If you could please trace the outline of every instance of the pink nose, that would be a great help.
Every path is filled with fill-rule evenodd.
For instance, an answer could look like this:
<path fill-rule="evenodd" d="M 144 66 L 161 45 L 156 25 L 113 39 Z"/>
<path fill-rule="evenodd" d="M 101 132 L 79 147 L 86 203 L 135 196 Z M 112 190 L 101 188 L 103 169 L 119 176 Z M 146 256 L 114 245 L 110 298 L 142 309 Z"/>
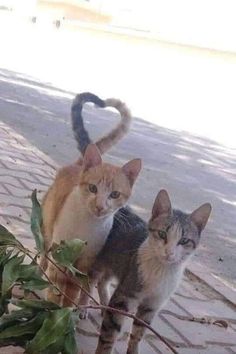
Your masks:
<path fill-rule="evenodd" d="M 96 210 L 99 214 L 100 213 L 104 210 L 104 207 L 102 206 L 96 206 Z"/>

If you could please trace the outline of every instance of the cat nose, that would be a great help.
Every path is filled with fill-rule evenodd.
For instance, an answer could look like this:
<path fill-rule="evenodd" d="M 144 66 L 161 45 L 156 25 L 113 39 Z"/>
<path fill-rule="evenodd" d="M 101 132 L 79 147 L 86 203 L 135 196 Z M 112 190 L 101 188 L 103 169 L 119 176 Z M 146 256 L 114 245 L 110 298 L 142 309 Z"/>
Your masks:
<path fill-rule="evenodd" d="M 101 213 L 104 209 L 104 207 L 100 205 L 97 205 L 96 207 L 96 211 L 99 213 Z"/>

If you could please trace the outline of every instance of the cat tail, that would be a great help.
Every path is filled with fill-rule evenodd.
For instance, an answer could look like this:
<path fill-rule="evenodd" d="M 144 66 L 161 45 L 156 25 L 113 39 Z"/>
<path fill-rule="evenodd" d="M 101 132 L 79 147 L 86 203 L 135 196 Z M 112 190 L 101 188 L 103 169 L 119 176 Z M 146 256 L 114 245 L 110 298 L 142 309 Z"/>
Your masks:
<path fill-rule="evenodd" d="M 126 104 L 119 100 L 120 99 L 111 98 L 104 100 L 101 99 L 97 96 L 91 93 L 87 92 L 76 95 L 73 101 L 71 109 L 72 126 L 74 133 L 75 138 L 78 144 L 78 148 L 81 153 L 84 154 L 86 147 L 92 142 L 86 129 L 85 128 L 83 120 L 82 113 L 83 104 L 87 102 L 91 102 L 98 106 L 102 108 L 108 107 L 112 107 L 116 109 L 120 114 L 121 118 L 119 122 L 116 127 L 107 134 L 101 138 L 95 143 L 99 150 L 101 154 L 105 153 L 108 150 L 120 140 L 129 130 L 132 118 L 130 111 L 126 105 Z"/>

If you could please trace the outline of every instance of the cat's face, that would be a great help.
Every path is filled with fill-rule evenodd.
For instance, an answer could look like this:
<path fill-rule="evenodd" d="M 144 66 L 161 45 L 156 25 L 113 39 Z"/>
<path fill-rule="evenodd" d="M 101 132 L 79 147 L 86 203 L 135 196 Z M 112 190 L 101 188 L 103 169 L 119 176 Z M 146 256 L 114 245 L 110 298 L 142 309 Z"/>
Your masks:
<path fill-rule="evenodd" d="M 152 210 L 152 216 L 149 222 L 149 241 L 154 253 L 162 263 L 184 263 L 194 252 L 199 243 L 201 232 L 204 228 L 207 222 L 211 212 L 211 205 L 207 203 L 201 206 L 191 214 L 186 214 L 180 211 L 172 210 L 170 199 L 166 191 L 162 190 L 158 194 Z"/>
<path fill-rule="evenodd" d="M 100 155 L 95 145 L 90 145 L 86 150 L 83 161 L 83 169 L 80 178 L 79 185 L 81 194 L 83 198 L 84 205 L 92 215 L 101 218 L 114 213 L 120 208 L 125 205 L 131 194 L 133 185 L 141 169 L 141 160 L 139 159 L 131 160 L 122 167 L 118 167 L 107 163 L 102 163 Z"/>

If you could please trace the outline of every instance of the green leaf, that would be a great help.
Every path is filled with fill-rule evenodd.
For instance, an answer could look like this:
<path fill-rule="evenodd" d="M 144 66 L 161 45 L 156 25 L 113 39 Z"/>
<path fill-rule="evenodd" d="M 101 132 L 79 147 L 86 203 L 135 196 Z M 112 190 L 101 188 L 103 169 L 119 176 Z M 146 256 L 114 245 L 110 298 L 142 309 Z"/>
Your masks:
<path fill-rule="evenodd" d="M 22 246 L 20 242 L 18 241 L 17 240 L 13 234 L 7 230 L 4 226 L 0 224 L 0 245 L 11 246 L 17 246 L 21 245 Z"/>
<path fill-rule="evenodd" d="M 4 296 L 14 285 L 18 277 L 18 269 L 20 265 L 23 261 L 25 256 L 23 255 L 19 257 L 17 256 L 18 255 L 14 256 L 5 264 L 2 275 L 2 295 Z"/>
<path fill-rule="evenodd" d="M 9 300 L 11 296 L 11 292 L 6 293 L 3 297 L 2 295 L 0 298 L 0 316 L 2 316 L 6 311 L 7 313 L 8 308 L 8 305 L 10 300 Z"/>
<path fill-rule="evenodd" d="M 8 327 L 23 321 L 26 320 L 28 320 L 34 317 L 35 313 L 32 309 L 23 309 L 19 310 L 13 311 L 9 314 L 6 314 L 1 317 L 0 320 L 0 334 L 2 330 Z"/>
<path fill-rule="evenodd" d="M 23 288 L 25 290 L 31 291 L 38 290 L 42 290 L 48 287 L 49 285 L 50 284 L 46 281 L 42 279 L 32 279 L 32 280 L 22 283 L 24 284 L 20 287 Z"/>
<path fill-rule="evenodd" d="M 29 342 L 26 348 L 26 352 L 30 354 L 42 352 L 50 346 L 57 342 L 60 338 L 65 336 L 69 330 L 68 325 L 70 324 L 71 314 L 71 309 L 67 308 L 62 308 L 54 311 L 49 314 L 48 318 L 46 318 L 42 326 L 35 336 L 32 341 Z"/>
<path fill-rule="evenodd" d="M 55 261 L 60 265 L 70 269 L 74 274 L 74 268 L 72 267 L 75 262 L 79 257 L 85 244 L 85 242 L 79 239 L 72 239 L 74 240 L 65 241 L 61 241 L 60 245 L 59 245 L 52 250 L 52 255 Z"/>
<path fill-rule="evenodd" d="M 20 337 L 13 337 L 2 339 L 0 341 L 0 347 L 9 346 L 13 346 L 22 347 L 24 348 L 27 342 L 31 339 L 33 335 L 32 334 L 28 334 Z"/>
<path fill-rule="evenodd" d="M 32 203 L 31 222 L 31 230 L 35 238 L 36 246 L 38 251 L 44 254 L 45 250 L 44 245 L 44 240 L 43 236 L 41 232 L 42 222 L 43 222 L 42 213 L 41 207 L 39 202 L 37 199 L 37 191 L 36 189 L 32 192 L 31 199 Z"/>
<path fill-rule="evenodd" d="M 27 300 L 23 299 L 25 300 L 12 300 L 11 303 L 21 308 L 25 308 L 34 309 L 39 311 L 43 309 L 48 310 L 56 310 L 61 308 L 56 304 L 48 301 L 42 300 Z"/>
<path fill-rule="evenodd" d="M 73 331 L 66 336 L 64 343 L 64 347 L 62 351 L 62 354 L 76 354 L 78 353 L 78 349 L 77 344 L 75 339 L 75 335 Z"/>
<path fill-rule="evenodd" d="M 6 248 L 4 249 L 2 249 L 0 255 L 0 266 L 4 267 L 5 265 L 8 261 L 12 254 L 13 250 L 7 251 L 6 252 Z"/>
<path fill-rule="evenodd" d="M 17 280 L 22 281 L 24 282 L 22 287 L 25 289 L 32 290 L 40 290 L 44 289 L 49 286 L 49 283 L 43 279 L 40 271 L 38 266 L 34 264 L 22 264 L 24 265 L 20 265 L 17 271 L 18 275 Z"/>
<path fill-rule="evenodd" d="M 40 312 L 33 318 L 29 320 L 9 327 L 1 331 L 0 336 L 0 341 L 6 339 L 19 337 L 23 336 L 27 334 L 31 334 L 35 335 L 44 322 L 45 318 L 48 314 L 49 313 L 44 312 Z"/>
<path fill-rule="evenodd" d="M 44 350 L 39 353 L 40 354 L 54 354 L 61 353 L 63 349 L 65 341 L 65 337 L 61 336 L 63 337 L 59 337 L 56 342 L 51 345 Z"/>

